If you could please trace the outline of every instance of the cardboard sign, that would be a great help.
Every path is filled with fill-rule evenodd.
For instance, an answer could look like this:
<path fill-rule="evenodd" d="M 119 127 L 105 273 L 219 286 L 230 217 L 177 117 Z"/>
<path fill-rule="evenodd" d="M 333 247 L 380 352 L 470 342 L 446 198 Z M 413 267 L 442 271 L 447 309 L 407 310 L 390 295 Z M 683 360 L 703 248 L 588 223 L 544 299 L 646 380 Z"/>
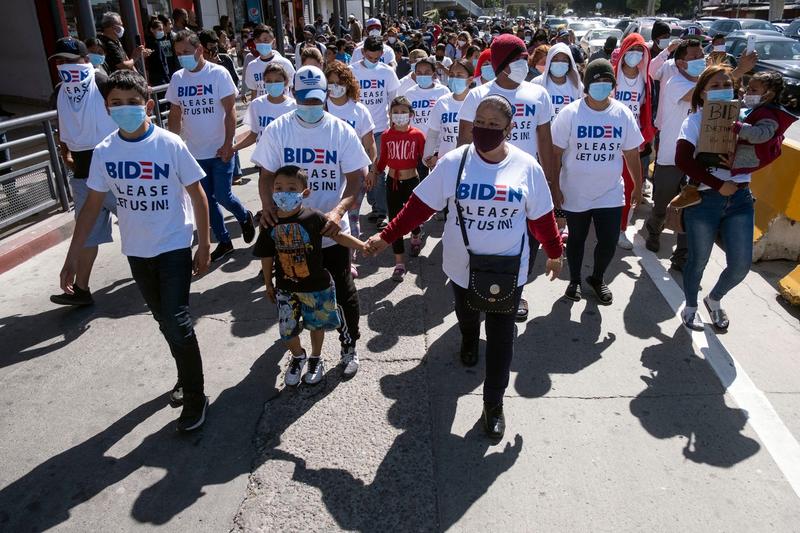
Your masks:
<path fill-rule="evenodd" d="M 720 163 L 719 155 L 726 156 L 734 152 L 737 137 L 734 131 L 734 123 L 739 117 L 740 103 L 737 99 L 732 101 L 710 101 L 704 103 L 702 115 L 700 135 L 697 150 L 697 159 L 707 166 L 727 168 Z"/>

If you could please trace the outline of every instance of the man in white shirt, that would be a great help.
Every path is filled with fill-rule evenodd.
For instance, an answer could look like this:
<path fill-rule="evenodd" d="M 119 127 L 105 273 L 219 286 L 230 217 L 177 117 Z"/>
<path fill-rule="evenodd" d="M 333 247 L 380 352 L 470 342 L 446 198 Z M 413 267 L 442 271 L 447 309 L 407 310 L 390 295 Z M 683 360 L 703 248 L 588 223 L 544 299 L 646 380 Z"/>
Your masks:
<path fill-rule="evenodd" d="M 245 85 L 251 92 L 251 99 L 265 95 L 266 91 L 264 81 L 264 70 L 269 63 L 274 62 L 280 64 L 285 70 L 290 80 L 294 77 L 295 68 L 289 60 L 282 56 L 280 52 L 274 49 L 275 41 L 274 31 L 268 26 L 259 23 L 254 30 L 254 41 L 257 52 L 259 56 L 247 64 L 244 77 Z M 291 88 L 291 80 L 289 86 Z"/>
<path fill-rule="evenodd" d="M 342 232 L 350 233 L 347 211 L 354 205 L 364 174 L 364 169 L 371 163 L 355 131 L 344 121 L 324 111 L 324 104 L 327 94 L 327 82 L 322 70 L 313 66 L 303 66 L 296 72 L 294 87 L 297 109 L 281 116 L 266 127 L 251 158 L 261 168 L 259 189 L 262 205 L 262 225 L 274 225 L 277 221 L 277 213 L 272 198 L 275 170 L 286 165 L 297 165 L 307 172 L 311 194 L 303 203 L 324 212 L 329 220 L 323 231 L 323 236 L 330 237 Z M 323 264 L 334 281 L 337 301 L 342 317 L 340 329 L 341 357 L 345 376 L 350 377 L 358 370 L 359 362 L 356 350 L 356 342 L 359 337 L 359 302 L 350 267 L 350 254 L 347 248 L 326 237 L 323 241 Z"/>
<path fill-rule="evenodd" d="M 361 102 L 370 110 L 375 126 L 375 143 L 378 148 L 378 156 L 376 160 L 380 158 L 380 142 L 381 134 L 390 127 L 388 116 L 389 106 L 399 87 L 399 81 L 393 69 L 380 61 L 383 45 L 379 37 L 371 36 L 364 41 L 364 58 L 357 62 L 351 62 L 350 67 L 359 83 L 361 90 Z M 387 215 L 385 174 L 375 175 L 374 166 L 370 164 L 370 172 L 367 178 L 368 182 L 374 184 L 367 194 L 367 199 L 373 210 L 367 218 L 375 221 L 378 229 L 382 229 L 388 224 Z"/>
<path fill-rule="evenodd" d="M 367 19 L 366 26 L 367 35 L 364 42 L 369 37 L 375 37 L 382 40 L 382 26 L 380 20 L 376 18 Z M 379 61 L 392 67 L 396 67 L 396 56 L 393 48 L 387 44 L 383 43 L 382 48 L 383 52 L 379 58 Z M 357 45 L 353 52 L 351 63 L 355 63 L 363 59 L 364 55 L 364 43 Z"/>
<path fill-rule="evenodd" d="M 321 54 L 324 59 L 326 52 L 326 46 L 316 40 L 316 30 L 313 25 L 305 25 L 303 31 L 303 40 L 298 39 L 295 48 L 295 68 L 298 69 L 302 66 L 302 61 L 301 54 L 304 49 L 309 48 L 316 48 Z"/>
<path fill-rule="evenodd" d="M 183 136 L 190 151 L 205 172 L 202 184 L 208 199 L 211 227 L 219 245 L 211 254 L 211 260 L 215 261 L 232 252 L 233 246 L 220 207 L 224 207 L 234 215 L 241 227 L 244 241 L 249 244 L 255 236 L 253 217 L 231 190 L 234 165 L 232 145 L 236 126 L 235 102 L 237 91 L 230 75 L 224 67 L 206 61 L 203 57 L 203 48 L 197 35 L 190 31 L 184 30 L 177 33 L 174 46 L 182 69 L 173 74 L 165 97 L 171 104 L 168 120 L 169 131 Z"/>

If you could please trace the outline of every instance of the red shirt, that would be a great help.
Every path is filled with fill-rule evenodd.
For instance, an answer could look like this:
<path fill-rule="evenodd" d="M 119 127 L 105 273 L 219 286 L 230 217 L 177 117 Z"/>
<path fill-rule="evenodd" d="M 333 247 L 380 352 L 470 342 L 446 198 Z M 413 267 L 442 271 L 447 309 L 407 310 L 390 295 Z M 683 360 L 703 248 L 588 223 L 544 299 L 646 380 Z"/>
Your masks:
<path fill-rule="evenodd" d="M 422 157 L 425 140 L 424 134 L 419 130 L 410 126 L 407 131 L 400 131 L 392 127 L 381 135 L 380 157 L 376 165 L 376 171 L 381 174 L 387 167 L 391 170 L 399 170 L 416 169 Z"/>

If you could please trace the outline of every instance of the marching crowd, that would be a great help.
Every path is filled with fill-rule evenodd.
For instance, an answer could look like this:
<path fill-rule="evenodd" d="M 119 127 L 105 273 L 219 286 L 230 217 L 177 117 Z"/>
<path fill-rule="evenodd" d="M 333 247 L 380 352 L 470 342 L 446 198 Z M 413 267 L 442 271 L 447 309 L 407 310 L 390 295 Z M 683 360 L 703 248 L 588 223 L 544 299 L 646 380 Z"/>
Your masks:
<path fill-rule="evenodd" d="M 62 79 L 56 97 L 62 155 L 69 169 L 78 222 L 61 275 L 63 293 L 50 298 L 58 304 L 91 305 L 89 280 L 99 244 L 111 241 L 111 214 L 115 214 L 132 275 L 168 344 L 177 366 L 177 381 L 170 393 L 171 404 L 183 407 L 177 428 L 187 432 L 203 425 L 209 400 L 204 393 L 202 360 L 189 309 L 190 280 L 235 249 L 222 210 L 232 213 L 261 264 L 268 298 L 277 305 L 280 336 L 290 352 L 285 385 L 318 384 L 325 373 L 322 348 L 325 331 L 339 330 L 341 370 L 347 379 L 358 372 L 359 306 L 355 252 L 375 255 L 391 245 L 395 264 L 390 278 L 400 284 L 407 272 L 406 257 L 422 253 L 425 224 L 432 216 L 444 221 L 442 270 L 450 277 L 461 336 L 460 358 L 466 367 L 478 364 L 480 316 L 485 315 L 486 345 L 483 422 L 488 436 L 497 439 L 504 433 L 503 399 L 514 349 L 514 322 L 527 320 L 528 306 L 522 295 L 540 246 L 547 257 L 545 271 L 555 280 L 566 256 L 569 278 L 564 297 L 577 301 L 584 297 L 584 286 L 604 306 L 614 301 L 604 276 L 618 248 L 633 248 L 624 231 L 647 188 L 654 207 L 645 224 L 647 249 L 658 252 L 668 210 L 678 214 L 683 227 L 672 255 L 672 268 L 682 271 L 686 304 L 680 315 L 686 328 L 704 329 L 697 302 L 701 278 L 716 238 L 723 242 L 728 266 L 703 300 L 716 329 L 730 325 L 721 299 L 746 277 L 752 255 L 753 199 L 748 186 L 752 172 L 770 163 L 780 152 L 780 139 L 794 118 L 778 105 L 783 82 L 778 74 L 757 73 L 743 86 L 742 77 L 755 65 L 755 52 L 732 59 L 715 48 L 707 56 L 693 27 L 673 41 L 668 26 L 656 21 L 650 42 L 633 32 L 588 62 L 569 31 L 498 25 L 481 34 L 473 21 L 437 23 L 371 18 L 363 30 L 353 16 L 338 40 L 320 18 L 295 42 L 292 34 L 279 46 L 272 27 L 249 24 L 234 43 L 226 20 L 216 30 L 188 30 L 185 13 L 151 20 L 147 40 L 128 57 L 119 41 L 125 30 L 117 14 L 104 15 L 99 40 L 60 39 L 52 59 Z M 744 100 L 743 114 L 732 124 L 739 137 L 735 149 L 712 162 L 697 155 L 704 101 Z M 251 163 L 258 168 L 260 205 L 247 209 L 231 187 L 241 170 L 238 151 L 255 144 Z M 152 114 L 162 112 L 134 63 L 140 57 L 146 62 L 150 85 L 168 83 L 168 129 L 156 127 Z M 367 218 L 380 231 L 362 242 L 359 215 L 364 198 L 372 208 Z M 586 242 L 592 225 L 596 238 L 590 275 L 581 279 Z M 243 133 L 236 134 L 236 99 L 249 100 Z M 311 334 L 308 352 L 299 338 L 304 328 Z M 233 62 L 244 63 L 241 89 Z M 293 61 L 281 53 L 295 46 Z"/>

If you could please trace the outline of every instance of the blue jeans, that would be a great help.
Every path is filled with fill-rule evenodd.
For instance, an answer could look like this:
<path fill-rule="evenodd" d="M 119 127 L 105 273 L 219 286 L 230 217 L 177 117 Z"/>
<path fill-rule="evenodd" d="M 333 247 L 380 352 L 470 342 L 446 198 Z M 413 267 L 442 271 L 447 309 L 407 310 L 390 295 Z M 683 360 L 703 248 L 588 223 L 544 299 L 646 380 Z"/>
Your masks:
<path fill-rule="evenodd" d="M 210 225 L 216 239 L 219 243 L 231 243 L 231 237 L 224 224 L 224 218 L 220 206 L 231 212 L 240 223 L 246 222 L 248 213 L 240 200 L 232 193 L 232 179 L 234 167 L 234 159 L 225 162 L 219 157 L 207 159 L 197 161 L 206 174 L 201 183 L 208 200 L 210 220 Z"/>
<path fill-rule="evenodd" d="M 367 192 L 367 200 L 371 207 L 374 213 L 385 217 L 388 214 L 386 192 L 386 178 L 385 173 L 382 173 L 376 177 L 376 182 L 372 189 Z M 377 157 L 380 158 L 380 147 L 382 132 L 374 134 L 375 142 L 377 150 Z"/>
<path fill-rule="evenodd" d="M 684 223 L 687 237 L 688 255 L 683 271 L 684 290 L 687 306 L 697 307 L 697 297 L 703 273 L 715 242 L 716 237 L 720 233 L 726 256 L 726 267 L 709 295 L 718 301 L 743 280 L 749 271 L 752 261 L 754 217 L 753 197 L 749 188 L 744 188 L 727 198 L 714 190 L 701 191 L 702 202 L 695 206 L 684 209 Z"/>
<path fill-rule="evenodd" d="M 236 152 L 233 159 L 234 161 L 234 166 L 233 175 L 234 177 L 238 176 L 242 176 L 242 171 L 240 161 L 239 154 L 240 153 Z"/>
<path fill-rule="evenodd" d="M 189 308 L 189 298 L 192 273 L 192 253 L 190 248 L 184 248 L 163 253 L 151 258 L 127 257 L 134 280 L 168 344 L 177 367 L 178 381 L 184 390 L 184 394 L 202 396 L 204 388 L 204 381 L 201 356 Z"/>

